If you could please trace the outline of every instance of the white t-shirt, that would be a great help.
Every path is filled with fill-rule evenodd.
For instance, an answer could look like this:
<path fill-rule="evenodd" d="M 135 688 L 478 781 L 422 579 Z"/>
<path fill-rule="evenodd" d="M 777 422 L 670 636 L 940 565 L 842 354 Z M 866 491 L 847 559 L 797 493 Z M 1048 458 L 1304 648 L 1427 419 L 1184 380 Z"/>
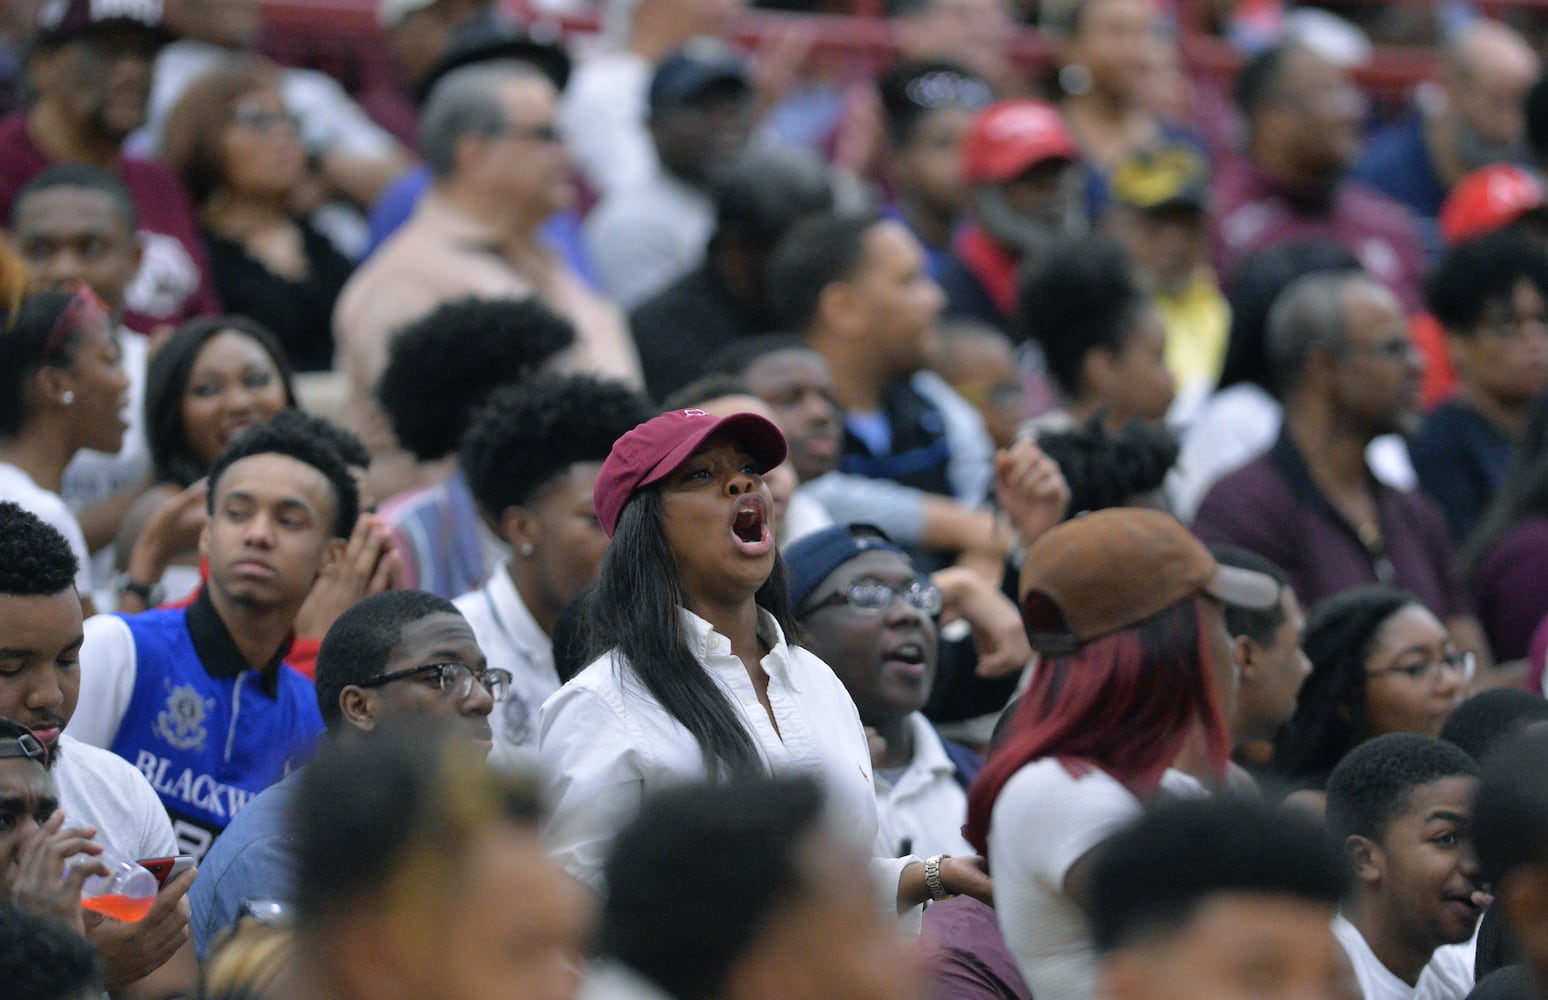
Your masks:
<path fill-rule="evenodd" d="M 1332 930 L 1351 960 L 1365 1000 L 1463 1000 L 1475 986 L 1474 965 L 1476 946 L 1476 932 L 1471 942 L 1437 948 L 1415 984 L 1411 987 L 1385 967 L 1370 948 L 1360 931 L 1341 914 L 1334 919 Z"/>
<path fill-rule="evenodd" d="M 999 922 L 1007 944 L 1036 1000 L 1091 1000 L 1095 987 L 1095 952 L 1085 914 L 1063 888 L 1069 869 L 1091 850 L 1141 814 L 1141 802 L 1109 774 L 1094 767 L 1077 780 L 1057 759 L 1045 758 L 1024 766 L 1004 785 L 994 805 L 987 839 Z"/>
<path fill-rule="evenodd" d="M 0 462 L 0 500 L 13 501 L 53 527 L 63 535 L 77 559 L 76 590 L 85 598 L 92 594 L 91 558 L 81 527 L 75 515 L 59 495 L 42 488 L 22 469 L 8 463 Z"/>
<path fill-rule="evenodd" d="M 128 859 L 137 860 L 174 856 L 179 853 L 173 828 L 161 801 L 144 776 L 133 765 L 109 751 L 82 742 L 66 734 L 60 734 L 60 757 L 52 772 L 60 806 L 71 824 L 90 824 L 97 828 L 96 840 Z"/>

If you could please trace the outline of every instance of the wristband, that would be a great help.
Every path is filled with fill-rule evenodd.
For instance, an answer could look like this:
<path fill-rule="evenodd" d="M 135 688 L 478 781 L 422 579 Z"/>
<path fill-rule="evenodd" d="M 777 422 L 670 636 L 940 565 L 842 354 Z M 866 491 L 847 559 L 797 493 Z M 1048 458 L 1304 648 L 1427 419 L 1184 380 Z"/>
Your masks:
<path fill-rule="evenodd" d="M 166 596 L 166 589 L 159 581 L 155 583 L 146 583 L 134 580 L 125 573 L 118 578 L 117 593 L 121 596 L 127 593 L 136 596 L 149 609 L 155 608 L 164 603 Z"/>

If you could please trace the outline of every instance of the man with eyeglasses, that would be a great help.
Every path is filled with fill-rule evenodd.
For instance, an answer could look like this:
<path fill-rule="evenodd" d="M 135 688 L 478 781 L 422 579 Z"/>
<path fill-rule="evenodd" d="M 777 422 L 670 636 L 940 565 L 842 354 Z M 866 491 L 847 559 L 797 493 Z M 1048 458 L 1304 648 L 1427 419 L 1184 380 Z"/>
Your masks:
<path fill-rule="evenodd" d="M 943 590 L 917 570 L 909 556 L 876 527 L 856 524 L 833 526 L 804 537 L 783 551 L 791 583 L 791 603 L 803 632 L 803 643 L 832 668 L 855 702 L 862 721 L 884 745 L 873 754 L 878 813 L 878 857 L 975 854 L 960 833 L 967 806 L 965 790 L 983 762 L 970 749 L 943 739 L 921 712 L 935 679 L 938 651 L 938 619 L 946 605 Z"/>
<path fill-rule="evenodd" d="M 416 462 L 397 441 L 375 395 L 376 383 L 387 365 L 391 345 L 404 327 L 447 303 L 464 298 L 537 298 L 576 327 L 577 343 L 566 359 L 569 369 L 640 382 L 637 352 L 619 309 L 594 294 L 570 266 L 543 244 L 543 223 L 573 204 L 575 193 L 568 154 L 554 127 L 556 84 L 542 69 L 521 61 L 477 63 L 448 71 L 433 87 L 422 114 L 420 152 L 434 179 L 409 218 L 355 273 L 343 289 L 334 312 L 337 367 L 348 383 L 347 422 L 372 454 L 371 487 L 384 498 L 434 481 L 446 472 L 444 463 Z"/>
<path fill-rule="evenodd" d="M 1354 586 L 1378 582 L 1410 590 L 1442 619 L 1459 647 L 1476 651 L 1481 662 L 1490 663 L 1488 647 L 1460 578 L 1443 518 L 1426 497 L 1379 482 L 1366 462 L 1368 445 L 1383 434 L 1412 433 L 1418 424 L 1417 399 L 1424 367 L 1393 294 L 1364 273 L 1318 273 L 1298 279 L 1277 295 L 1267 320 L 1266 346 L 1284 413 L 1280 437 L 1266 453 L 1214 484 L 1200 505 L 1192 529 L 1206 543 L 1238 546 L 1268 558 L 1286 571 L 1297 597 L 1308 607 Z"/>
<path fill-rule="evenodd" d="M 468 622 L 451 602 L 423 591 L 401 590 L 369 597 L 341 615 L 327 632 L 317 658 L 316 696 L 331 741 L 349 733 L 371 734 L 388 721 L 416 715 L 447 719 L 467 734 L 482 760 L 491 748 L 490 712 L 509 688 L 510 673 L 489 666 Z M 256 899 L 290 902 L 294 891 L 295 843 L 285 825 L 305 767 L 255 797 L 227 828 L 203 861 L 198 892 L 190 894 L 195 942 L 202 955 L 208 951 L 219 932 L 239 920 L 244 902 Z"/>

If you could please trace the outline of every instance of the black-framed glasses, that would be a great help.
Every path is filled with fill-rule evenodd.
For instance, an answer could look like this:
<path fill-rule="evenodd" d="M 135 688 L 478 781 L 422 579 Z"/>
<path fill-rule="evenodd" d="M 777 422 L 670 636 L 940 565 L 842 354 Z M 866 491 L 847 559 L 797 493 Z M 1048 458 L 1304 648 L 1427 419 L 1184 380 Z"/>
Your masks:
<path fill-rule="evenodd" d="M 21 758 L 37 761 L 47 768 L 50 758 L 50 748 L 30 732 L 24 732 L 14 738 L 0 741 L 0 759 L 12 759 Z"/>
<path fill-rule="evenodd" d="M 1388 675 L 1401 675 L 1415 681 L 1424 681 L 1432 684 L 1438 681 L 1443 670 L 1450 670 L 1464 683 L 1471 682 L 1475 676 L 1477 659 L 1473 650 L 1463 651 L 1450 651 L 1438 658 L 1428 658 L 1419 662 L 1397 665 L 1367 672 L 1368 677 Z"/>
<path fill-rule="evenodd" d="M 944 605 L 943 592 L 931 582 L 916 580 L 905 588 L 870 578 L 861 578 L 802 611 L 799 615 L 804 616 L 826 607 L 841 605 L 848 605 L 864 611 L 877 612 L 887 610 L 899 596 L 909 604 L 933 617 L 940 614 Z"/>
<path fill-rule="evenodd" d="M 440 692 L 453 694 L 458 700 L 467 698 L 476 682 L 484 687 L 494 701 L 501 701 L 510 687 L 511 673 L 503 668 L 488 668 L 478 673 L 468 664 L 458 661 L 445 661 L 379 674 L 357 685 L 363 688 L 373 688 L 397 681 L 419 677 L 433 680 L 434 685 Z"/>

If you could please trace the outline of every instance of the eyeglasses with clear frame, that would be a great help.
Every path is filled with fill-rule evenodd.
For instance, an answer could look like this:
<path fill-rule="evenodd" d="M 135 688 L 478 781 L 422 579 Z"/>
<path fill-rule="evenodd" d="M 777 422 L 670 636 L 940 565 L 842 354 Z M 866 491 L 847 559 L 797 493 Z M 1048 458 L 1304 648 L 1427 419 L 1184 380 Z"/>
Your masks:
<path fill-rule="evenodd" d="M 378 675 L 358 684 L 361 688 L 373 688 L 397 681 L 418 677 L 422 677 L 431 682 L 440 693 L 451 694 L 459 701 L 467 698 L 471 693 L 475 682 L 483 686 L 495 702 L 502 701 L 511 683 L 511 672 L 501 668 L 488 668 L 478 673 L 468 664 L 458 661 L 445 661 L 407 668 Z"/>
<path fill-rule="evenodd" d="M 932 617 L 938 616 L 944 607 L 943 592 L 931 582 L 916 580 L 905 588 L 864 576 L 800 612 L 801 617 L 830 606 L 849 605 L 863 611 L 878 612 L 887 610 L 898 597 Z"/>
<path fill-rule="evenodd" d="M 1443 670 L 1451 670 L 1463 684 L 1471 682 L 1475 676 L 1477 659 L 1473 651 L 1450 651 L 1438 658 L 1427 658 L 1422 661 L 1409 664 L 1401 664 L 1367 672 L 1368 678 L 1386 675 L 1402 675 L 1411 680 L 1433 684 L 1439 681 Z"/>

